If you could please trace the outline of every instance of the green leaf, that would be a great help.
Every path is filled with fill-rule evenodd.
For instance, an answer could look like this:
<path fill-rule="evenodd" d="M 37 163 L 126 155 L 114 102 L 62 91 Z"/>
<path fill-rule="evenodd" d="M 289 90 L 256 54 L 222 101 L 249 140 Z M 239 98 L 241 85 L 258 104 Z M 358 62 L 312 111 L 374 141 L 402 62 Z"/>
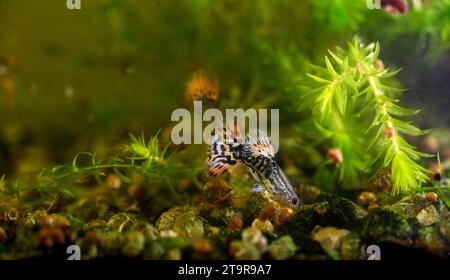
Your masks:
<path fill-rule="evenodd" d="M 383 167 L 387 167 L 391 162 L 397 153 L 398 153 L 397 146 L 393 144 L 391 144 L 386 153 L 386 155 L 383 163 Z"/>
<path fill-rule="evenodd" d="M 387 107 L 387 109 L 388 113 L 393 115 L 400 116 L 405 116 L 414 115 L 420 112 L 420 110 L 417 110 L 405 108 L 397 105 L 393 103 L 389 103 Z"/>
<path fill-rule="evenodd" d="M 395 128 L 395 129 L 404 134 L 412 136 L 418 136 L 426 134 L 430 131 L 426 130 L 422 130 L 412 125 L 411 124 L 397 119 L 391 118 L 391 120 Z"/>
<path fill-rule="evenodd" d="M 334 101 L 338 110 L 340 114 L 344 116 L 345 114 L 347 102 L 347 92 L 345 87 L 341 88 L 336 87 L 336 88 L 334 96 Z"/>
<path fill-rule="evenodd" d="M 395 195 L 400 194 L 404 194 L 412 192 L 424 182 L 428 180 L 428 176 L 424 173 L 427 171 L 412 160 L 403 152 L 399 152 L 392 160 L 392 167 L 391 176 L 393 183 L 392 193 Z"/>
<path fill-rule="evenodd" d="M 337 63 L 340 65 L 344 64 L 343 63 L 343 60 L 341 59 L 335 54 L 330 50 L 328 50 L 329 53 L 336 62 Z"/>
<path fill-rule="evenodd" d="M 328 84 L 332 82 L 323 78 L 321 78 L 312 74 L 308 73 L 306 75 L 317 82 L 325 84 Z"/>
<path fill-rule="evenodd" d="M 318 97 L 316 100 L 316 104 L 317 102 L 319 106 L 319 112 L 323 113 L 327 113 L 331 110 L 329 110 L 331 103 L 332 98 L 332 94 L 329 88 L 330 87 L 326 87 Z"/>
<path fill-rule="evenodd" d="M 340 76 L 338 74 L 333 67 L 328 57 L 329 56 L 325 56 L 325 60 L 326 66 L 328 70 L 328 71 L 332 77 L 336 77 Z"/>
<path fill-rule="evenodd" d="M 330 137 L 334 134 L 333 133 L 332 131 L 325 128 L 317 122 L 315 120 L 314 124 L 317 129 L 326 137 Z"/>

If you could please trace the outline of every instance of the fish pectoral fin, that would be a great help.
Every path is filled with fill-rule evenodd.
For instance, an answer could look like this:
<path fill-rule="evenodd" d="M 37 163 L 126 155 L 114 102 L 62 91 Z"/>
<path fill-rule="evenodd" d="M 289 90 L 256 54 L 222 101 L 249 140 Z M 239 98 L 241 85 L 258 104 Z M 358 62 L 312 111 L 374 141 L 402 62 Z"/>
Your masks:
<path fill-rule="evenodd" d="M 256 193 L 260 193 L 264 191 L 265 189 L 265 187 L 259 183 L 255 183 L 254 188 L 253 186 L 252 192 Z"/>
<path fill-rule="evenodd" d="M 259 174 L 254 170 L 250 167 L 247 167 L 247 169 L 257 183 L 261 183 L 262 181 L 262 180 Z"/>

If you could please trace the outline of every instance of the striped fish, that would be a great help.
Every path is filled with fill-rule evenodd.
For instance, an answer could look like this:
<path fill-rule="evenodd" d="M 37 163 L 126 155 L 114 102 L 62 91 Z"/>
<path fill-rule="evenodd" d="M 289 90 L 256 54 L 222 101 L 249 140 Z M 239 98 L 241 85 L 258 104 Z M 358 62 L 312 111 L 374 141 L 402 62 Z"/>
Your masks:
<path fill-rule="evenodd" d="M 267 135 L 263 132 L 259 130 L 248 134 L 244 141 L 236 128 L 232 129 L 225 127 L 223 133 L 213 136 L 210 142 L 208 154 L 208 174 L 215 177 L 221 175 L 239 162 L 247 166 L 248 171 L 251 173 L 256 182 L 252 191 L 268 193 L 273 199 L 284 205 L 295 208 L 299 206 L 300 201 L 287 177 L 275 160 L 274 150 Z"/>

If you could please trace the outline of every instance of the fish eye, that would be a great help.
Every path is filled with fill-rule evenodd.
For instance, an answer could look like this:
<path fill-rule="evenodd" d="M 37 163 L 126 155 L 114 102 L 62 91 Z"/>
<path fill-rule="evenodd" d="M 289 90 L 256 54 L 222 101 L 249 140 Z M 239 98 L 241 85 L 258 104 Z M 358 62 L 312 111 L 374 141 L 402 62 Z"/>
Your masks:
<path fill-rule="evenodd" d="M 297 198 L 293 198 L 291 201 L 291 203 L 295 206 L 297 206 L 299 202 Z"/>

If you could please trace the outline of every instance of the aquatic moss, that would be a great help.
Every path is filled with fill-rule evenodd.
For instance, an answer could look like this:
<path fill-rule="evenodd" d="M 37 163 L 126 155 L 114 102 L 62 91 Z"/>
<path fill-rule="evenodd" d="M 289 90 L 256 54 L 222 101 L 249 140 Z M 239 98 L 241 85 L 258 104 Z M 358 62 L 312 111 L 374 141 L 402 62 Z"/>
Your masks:
<path fill-rule="evenodd" d="M 216 208 L 212 209 L 210 213 L 207 218 L 208 218 L 208 222 L 212 225 L 219 226 L 227 226 L 230 219 L 239 213 L 241 212 L 236 209 L 237 208 L 231 207 L 227 207 L 229 208 Z"/>
<path fill-rule="evenodd" d="M 337 198 L 330 201 L 331 202 L 326 201 L 302 206 L 296 211 L 294 221 L 286 225 L 287 231 L 300 231 L 306 233 L 314 229 L 314 227 L 318 225 L 323 226 L 333 226 L 343 228 L 352 228 L 360 226 L 363 219 L 367 214 L 367 211 L 355 203 L 345 198 Z"/>
<path fill-rule="evenodd" d="M 278 260 L 282 260 L 290 258 L 294 256 L 297 248 L 294 242 L 291 237 L 287 235 L 288 236 L 283 236 L 279 238 L 272 242 L 269 246 L 269 252 L 272 259 Z"/>
<path fill-rule="evenodd" d="M 360 259 L 361 255 L 361 240 L 358 233 L 352 232 L 351 233 L 347 235 L 343 238 L 342 243 L 340 249 L 340 254 L 342 259 L 347 260 L 356 260 Z"/>
<path fill-rule="evenodd" d="M 398 213 L 386 207 L 379 207 L 372 212 L 365 220 L 361 232 L 362 236 L 365 240 L 374 241 L 372 242 L 387 241 L 398 242 L 402 244 L 410 243 L 414 236 L 414 227 L 409 223 L 407 219 Z"/>

